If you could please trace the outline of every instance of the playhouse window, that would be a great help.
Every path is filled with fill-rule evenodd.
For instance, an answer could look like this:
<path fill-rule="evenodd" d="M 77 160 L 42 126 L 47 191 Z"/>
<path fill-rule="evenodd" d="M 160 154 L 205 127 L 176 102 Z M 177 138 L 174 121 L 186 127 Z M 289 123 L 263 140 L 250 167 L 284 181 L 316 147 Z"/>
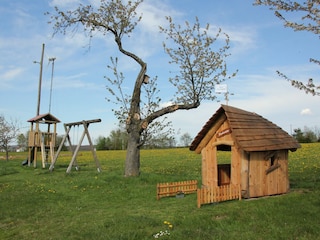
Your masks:
<path fill-rule="evenodd" d="M 217 164 L 230 164 L 231 162 L 231 146 L 227 145 L 218 145 L 217 148 Z"/>
<path fill-rule="evenodd" d="M 231 154 L 231 146 L 230 145 L 220 144 L 222 145 L 217 145 L 217 150 L 219 151 L 230 152 Z"/>
<path fill-rule="evenodd" d="M 280 167 L 280 165 L 278 161 L 277 160 L 277 156 L 276 154 L 274 155 L 273 156 L 269 158 L 270 166 L 266 171 L 266 174 L 268 174 L 272 172 L 278 168 Z"/>
<path fill-rule="evenodd" d="M 218 174 L 218 186 L 226 185 L 230 184 L 231 172 L 231 146 L 229 145 L 218 145 L 217 148 L 217 154 Z"/>
<path fill-rule="evenodd" d="M 275 164 L 275 160 L 276 160 L 275 156 L 272 156 L 270 159 L 270 167 L 274 166 Z"/>

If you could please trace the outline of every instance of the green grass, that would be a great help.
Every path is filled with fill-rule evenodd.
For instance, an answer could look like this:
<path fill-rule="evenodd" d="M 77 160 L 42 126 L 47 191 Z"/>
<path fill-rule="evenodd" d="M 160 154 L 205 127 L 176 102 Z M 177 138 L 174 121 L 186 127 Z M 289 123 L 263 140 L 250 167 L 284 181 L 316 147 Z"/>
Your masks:
<path fill-rule="evenodd" d="M 164 221 L 170 222 L 173 226 L 169 234 L 159 239 L 290 239 L 319 239 L 320 227 L 320 178 L 319 144 L 303 144 L 301 149 L 289 155 L 289 161 L 291 192 L 284 195 L 253 200 L 231 201 L 209 205 L 204 205 L 198 210 L 195 193 L 179 199 L 174 197 L 156 200 L 156 184 L 161 182 L 179 181 L 197 179 L 201 184 L 201 156 L 187 149 L 145 150 L 141 151 L 141 176 L 137 178 L 123 178 L 125 151 L 109 151 L 97 152 L 103 171 L 98 174 L 90 152 L 82 152 L 78 159 L 80 171 L 73 169 L 69 175 L 65 173 L 71 156 L 63 153 L 56 163 L 55 169 L 51 174 L 47 169 L 37 168 L 21 166 L 21 162 L 26 158 L 26 154 L 12 153 L 13 159 L 9 161 L 0 160 L 0 239 L 154 239 L 153 235 L 168 228 Z"/>

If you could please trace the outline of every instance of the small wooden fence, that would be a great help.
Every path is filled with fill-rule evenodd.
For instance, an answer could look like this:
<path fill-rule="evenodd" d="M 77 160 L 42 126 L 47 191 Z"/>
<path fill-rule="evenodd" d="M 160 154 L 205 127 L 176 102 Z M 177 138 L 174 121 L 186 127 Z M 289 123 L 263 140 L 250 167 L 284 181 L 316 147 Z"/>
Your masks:
<path fill-rule="evenodd" d="M 197 189 L 197 205 L 199 209 L 203 204 L 207 204 L 217 202 L 226 201 L 230 200 L 237 199 L 241 200 L 241 192 L 240 185 L 228 185 L 218 186 L 202 187 L 201 189 Z"/>
<path fill-rule="evenodd" d="M 158 200 L 163 197 L 174 196 L 180 193 L 187 194 L 194 193 L 197 191 L 197 187 L 198 181 L 196 180 L 191 180 L 187 181 L 174 182 L 166 183 L 158 183 L 157 186 L 157 198 Z"/>

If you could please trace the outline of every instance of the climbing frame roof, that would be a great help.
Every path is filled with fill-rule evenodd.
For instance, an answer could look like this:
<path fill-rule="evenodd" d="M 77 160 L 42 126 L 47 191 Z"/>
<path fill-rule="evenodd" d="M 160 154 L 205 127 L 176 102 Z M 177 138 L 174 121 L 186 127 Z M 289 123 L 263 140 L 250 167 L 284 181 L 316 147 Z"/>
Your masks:
<path fill-rule="evenodd" d="M 29 122 L 49 123 L 48 124 L 54 123 L 58 123 L 61 121 L 55 117 L 50 113 L 45 113 L 47 114 L 41 114 L 32 118 L 27 121 Z"/>

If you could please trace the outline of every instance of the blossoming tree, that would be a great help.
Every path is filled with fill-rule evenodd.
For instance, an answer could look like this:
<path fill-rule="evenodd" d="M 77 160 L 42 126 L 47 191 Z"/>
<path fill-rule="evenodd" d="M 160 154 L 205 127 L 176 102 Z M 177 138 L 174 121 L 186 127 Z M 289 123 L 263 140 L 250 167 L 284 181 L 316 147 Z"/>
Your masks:
<path fill-rule="evenodd" d="M 118 100 L 128 104 L 128 108 L 124 107 L 120 108 L 121 115 L 125 117 L 126 128 L 128 135 L 128 141 L 125 165 L 125 176 L 138 176 L 140 173 L 140 148 L 144 142 L 143 135 L 154 122 L 159 118 L 167 114 L 175 112 L 179 110 L 187 110 L 199 107 L 201 102 L 205 100 L 215 100 L 215 94 L 213 90 L 215 85 L 235 75 L 235 73 L 227 76 L 227 69 L 225 60 L 228 55 L 227 51 L 229 47 L 229 37 L 219 29 L 213 36 L 209 24 L 202 28 L 196 17 L 194 25 L 186 22 L 184 26 L 176 25 L 171 17 L 167 17 L 169 28 L 160 27 L 160 30 L 166 37 L 167 42 L 163 45 L 166 52 L 171 59 L 170 63 L 177 65 L 179 70 L 177 75 L 168 80 L 176 89 L 176 93 L 170 106 L 160 107 L 159 97 L 156 101 L 149 101 L 147 114 L 141 115 L 141 92 L 144 85 L 155 84 L 148 82 L 147 69 L 147 63 L 132 51 L 126 49 L 123 37 L 131 34 L 143 16 L 138 16 L 136 9 L 144 0 L 129 1 L 115 0 L 101 0 L 100 6 L 96 7 L 80 4 L 79 7 L 71 11 L 63 11 L 56 7 L 55 13 L 51 15 L 51 22 L 54 27 L 54 34 L 59 33 L 65 34 L 69 31 L 82 30 L 93 37 L 95 32 L 99 31 L 107 37 L 112 36 L 120 53 L 136 62 L 140 67 L 135 80 L 132 84 L 132 92 L 131 96 L 125 99 L 120 97 Z M 214 44 L 219 38 L 219 43 L 216 50 L 213 50 Z M 113 82 L 118 86 L 122 78 L 119 78 Z M 155 91 L 154 88 L 149 88 L 152 95 Z"/>

